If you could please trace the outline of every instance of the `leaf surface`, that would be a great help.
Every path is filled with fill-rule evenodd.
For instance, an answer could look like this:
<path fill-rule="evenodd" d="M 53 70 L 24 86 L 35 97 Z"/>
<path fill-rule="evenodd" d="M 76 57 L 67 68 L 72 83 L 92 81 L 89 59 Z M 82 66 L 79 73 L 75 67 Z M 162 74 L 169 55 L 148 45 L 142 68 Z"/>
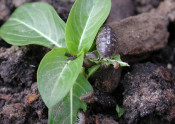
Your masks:
<path fill-rule="evenodd" d="M 74 84 L 81 70 L 83 61 L 83 54 L 82 54 L 77 58 L 74 60 L 68 60 L 68 57 L 64 55 L 67 51 L 68 53 L 67 49 L 63 48 L 56 48 L 58 49 L 54 49 L 47 54 L 46 55 L 42 60 L 39 66 L 37 73 L 37 81 L 39 90 L 42 98 L 48 108 L 50 108 L 54 106 L 66 96 L 66 95 L 70 90 Z"/>
<path fill-rule="evenodd" d="M 80 108 L 86 111 L 87 106 L 85 102 L 81 101 L 80 100 L 80 96 L 82 96 L 84 94 L 93 90 L 90 84 L 85 77 L 81 74 L 80 74 L 75 83 L 73 87 L 66 97 L 54 107 L 50 109 L 49 110 L 49 124 L 75 124 L 75 123 L 77 119 L 77 115 L 78 111 Z"/>
<path fill-rule="evenodd" d="M 116 108 L 116 110 L 118 114 L 119 119 L 124 113 L 125 111 L 125 109 L 117 105 Z"/>
<path fill-rule="evenodd" d="M 10 44 L 22 46 L 22 45 L 35 44 L 42 45 L 48 47 L 54 45 L 57 47 L 66 47 L 65 38 L 65 29 L 66 25 L 65 24 L 62 20 L 57 14 L 53 7 L 46 3 L 41 2 L 38 2 L 34 3 L 27 3 L 17 8 L 10 18 L 0 29 L 0 37 Z"/>
<path fill-rule="evenodd" d="M 72 8 L 66 25 L 66 44 L 68 49 L 71 54 L 76 54 L 83 50 L 84 50 L 85 53 L 89 50 L 92 45 L 92 44 L 99 29 L 106 19 L 110 11 L 111 5 L 111 0 L 76 0 Z"/>

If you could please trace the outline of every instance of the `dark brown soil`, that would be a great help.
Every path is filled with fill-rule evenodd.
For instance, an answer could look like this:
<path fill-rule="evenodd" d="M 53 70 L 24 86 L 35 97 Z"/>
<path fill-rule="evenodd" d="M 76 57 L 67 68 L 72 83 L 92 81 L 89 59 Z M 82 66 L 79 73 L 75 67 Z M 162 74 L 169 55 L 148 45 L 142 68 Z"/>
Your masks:
<path fill-rule="evenodd" d="M 16 124 L 31 123 L 31 124 L 39 122 L 43 122 L 47 123 L 47 108 L 46 108 L 38 94 L 39 94 L 37 89 L 36 78 L 36 72 L 39 62 L 41 59 L 45 54 L 47 50 L 45 48 L 37 46 L 33 46 L 23 47 L 20 48 L 15 46 L 11 46 L 13 47 L 7 48 L 1 47 L 0 50 L 0 102 L 0 109 L 1 113 L 0 118 L 0 123 L 5 124 Z M 32 98 L 35 99 L 33 103 L 31 100 Z M 38 55 L 35 53 L 39 53 Z"/>
<path fill-rule="evenodd" d="M 118 124 L 160 124 L 158 123 L 167 124 L 171 124 L 175 123 L 175 72 L 175 22 L 170 22 L 167 27 L 169 34 L 168 44 L 162 49 L 132 56 L 132 62 L 130 59 L 130 67 L 126 67 L 118 70 L 115 70 L 112 66 L 107 68 L 102 67 L 89 79 L 94 89 L 94 95 L 97 99 L 95 101 L 88 103 L 88 109 L 85 114 L 86 118 L 86 124 L 111 124 L 109 123 Z M 42 58 L 49 50 L 43 47 L 31 45 L 24 47 L 11 46 L 0 39 L 0 124 L 48 124 L 48 111 L 41 98 L 37 89 L 36 76 L 37 68 Z M 120 6 L 113 7 L 107 23 L 120 20 L 130 16 L 145 12 L 149 12 L 152 8 L 157 8 L 162 0 L 127 0 L 124 4 L 122 0 L 112 0 L 115 4 L 119 3 Z M 71 7 L 73 3 L 71 2 L 61 2 L 58 0 L 43 0 L 53 5 L 63 20 L 66 21 Z M 1 26 L 4 22 L 14 10 L 18 4 L 8 0 L 0 0 L 0 9 L 4 10 L 0 15 L 0 24 Z M 118 118 L 116 110 L 115 111 L 116 104 L 125 108 L 125 114 L 120 118 Z M 123 12 L 125 8 L 127 8 L 127 12 Z M 34 0 L 25 0 L 28 2 Z M 115 13 L 119 11 L 122 13 Z"/>
<path fill-rule="evenodd" d="M 133 66 L 133 70 L 125 75 L 124 79 L 122 82 L 124 86 L 125 91 L 124 94 L 124 98 L 123 105 L 126 110 L 126 112 L 123 118 L 126 122 L 130 124 L 135 123 L 142 117 L 145 117 L 153 113 L 158 116 L 162 116 L 161 120 L 166 120 L 163 118 L 171 118 L 169 114 L 170 113 L 168 109 L 172 107 L 174 105 L 175 101 L 174 102 L 175 95 L 175 91 L 172 77 L 171 73 L 168 72 L 168 70 L 161 66 L 158 66 L 154 64 L 147 62 L 149 63 L 139 64 Z"/>

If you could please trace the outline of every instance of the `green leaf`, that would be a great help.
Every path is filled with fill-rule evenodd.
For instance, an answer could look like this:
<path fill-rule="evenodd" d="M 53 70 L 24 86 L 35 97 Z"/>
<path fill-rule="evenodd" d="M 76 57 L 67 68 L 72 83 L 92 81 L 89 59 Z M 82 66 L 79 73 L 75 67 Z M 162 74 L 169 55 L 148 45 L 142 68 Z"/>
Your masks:
<path fill-rule="evenodd" d="M 99 29 L 102 25 L 106 19 L 110 11 L 111 5 L 111 0 L 76 0 L 72 8 L 66 25 L 66 44 L 68 49 L 71 54 L 76 54 L 83 50 L 85 53 L 88 52 L 88 51 L 92 45 L 93 42 Z"/>
<path fill-rule="evenodd" d="M 122 61 L 120 55 L 118 55 L 113 57 L 110 59 L 116 60 L 120 65 L 121 66 L 129 66 L 129 64 L 125 62 Z"/>
<path fill-rule="evenodd" d="M 125 62 L 122 61 L 120 57 L 120 55 L 115 56 L 110 58 L 103 58 L 93 59 L 89 59 L 90 61 L 95 63 L 98 64 L 103 62 L 104 63 L 108 66 L 111 65 L 115 65 L 115 62 L 117 62 L 121 65 L 119 66 L 129 66 L 129 64 Z"/>
<path fill-rule="evenodd" d="M 10 44 L 22 46 L 22 45 L 35 44 L 42 45 L 48 47 L 54 45 L 58 47 L 66 47 L 65 38 L 65 24 L 57 14 L 53 7 L 46 3 L 38 2 L 34 3 L 27 3 L 21 6 L 17 9 L 15 11 L 12 15 L 10 19 L 0 28 L 0 37 Z"/>
<path fill-rule="evenodd" d="M 95 72 L 100 68 L 100 65 L 96 65 L 92 66 L 92 67 L 88 69 L 88 72 L 87 79 Z"/>
<path fill-rule="evenodd" d="M 118 105 L 116 106 L 116 110 L 118 114 L 119 119 L 123 114 L 124 114 L 125 110 L 124 108 L 118 106 Z"/>
<path fill-rule="evenodd" d="M 64 99 L 59 102 L 56 106 L 50 109 L 49 110 L 49 124 L 75 124 L 75 123 L 77 119 L 77 115 L 78 111 L 80 108 L 86 111 L 87 106 L 85 102 L 81 101 L 80 100 L 80 96 L 87 93 L 87 92 L 91 92 L 93 90 L 90 84 L 85 77 L 81 74 L 80 74 L 75 83 L 72 89 L 71 90 Z"/>
<path fill-rule="evenodd" d="M 37 77 L 38 87 L 42 98 L 48 108 L 50 108 L 56 105 L 59 101 L 63 99 L 70 90 L 74 84 L 81 70 L 83 61 L 83 55 L 85 54 L 81 54 L 77 59 L 73 60 L 68 60 L 68 57 L 64 55 L 67 51 L 68 53 L 67 49 L 63 48 L 56 48 L 58 49 L 54 49 L 45 56 L 42 60 L 39 66 L 39 68 L 37 73 Z"/>

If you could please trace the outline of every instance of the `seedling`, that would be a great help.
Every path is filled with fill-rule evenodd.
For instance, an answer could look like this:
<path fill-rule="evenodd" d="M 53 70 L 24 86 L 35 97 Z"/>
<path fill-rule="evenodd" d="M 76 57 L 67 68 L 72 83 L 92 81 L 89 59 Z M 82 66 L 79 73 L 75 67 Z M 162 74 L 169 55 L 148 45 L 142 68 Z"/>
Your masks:
<path fill-rule="evenodd" d="M 82 68 L 84 54 L 88 52 L 91 48 L 98 31 L 106 19 L 110 11 L 111 5 L 111 0 L 76 0 L 72 8 L 68 19 L 66 24 L 62 20 L 57 14 L 53 7 L 46 3 L 39 2 L 33 3 L 28 3 L 21 6 L 17 9 L 15 11 L 10 18 L 0 29 L 0 37 L 10 44 L 17 45 L 21 46 L 31 44 L 41 45 L 47 47 L 55 46 L 50 52 L 45 55 L 40 64 L 37 73 L 37 78 L 38 88 L 42 98 L 44 102 L 49 109 L 49 123 L 52 124 L 63 124 L 61 123 L 71 124 L 75 123 L 77 118 L 77 113 L 80 108 L 86 111 L 86 105 L 84 101 L 80 101 L 80 96 L 88 92 L 92 91 L 92 87 L 84 76 L 80 72 Z M 112 60 L 103 58 L 99 61 L 108 64 L 113 64 Z M 87 76 L 89 77 L 92 73 L 94 69 L 96 71 L 98 66 L 97 65 L 96 68 L 89 70 L 91 74 Z M 97 60 L 90 60 L 98 63 L 100 62 Z"/>
<path fill-rule="evenodd" d="M 117 105 L 116 108 L 117 113 L 119 118 L 124 114 L 125 110 L 125 109 Z"/>

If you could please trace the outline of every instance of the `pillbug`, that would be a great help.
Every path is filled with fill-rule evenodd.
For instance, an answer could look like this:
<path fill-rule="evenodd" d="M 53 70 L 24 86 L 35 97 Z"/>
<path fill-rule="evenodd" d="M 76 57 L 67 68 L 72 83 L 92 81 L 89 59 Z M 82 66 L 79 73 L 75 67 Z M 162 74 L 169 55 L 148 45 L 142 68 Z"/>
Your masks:
<path fill-rule="evenodd" d="M 105 25 L 105 26 L 102 27 L 99 32 L 96 39 L 97 49 L 97 50 L 101 57 L 105 57 L 107 58 L 113 55 L 116 51 L 116 45 L 117 41 L 115 35 L 115 34 L 110 26 Z"/>

